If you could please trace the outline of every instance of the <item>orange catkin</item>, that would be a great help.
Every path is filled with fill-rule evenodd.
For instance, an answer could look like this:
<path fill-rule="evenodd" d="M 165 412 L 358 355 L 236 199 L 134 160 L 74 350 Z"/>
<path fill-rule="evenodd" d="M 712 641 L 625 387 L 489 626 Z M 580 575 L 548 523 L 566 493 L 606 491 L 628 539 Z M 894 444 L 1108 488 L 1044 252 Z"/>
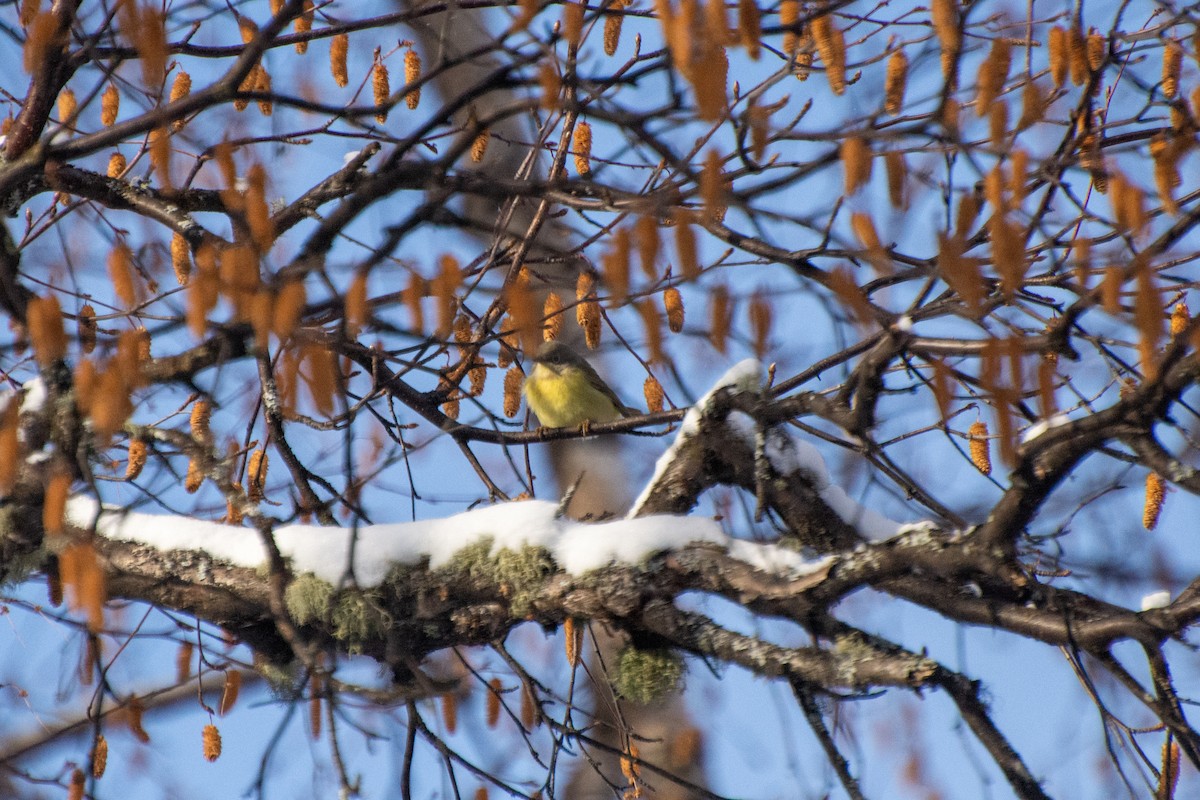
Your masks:
<path fill-rule="evenodd" d="M 296 33 L 302 35 L 311 31 L 314 20 L 315 6 L 313 0 L 305 0 L 302 13 L 294 19 L 294 29 Z M 295 43 L 295 51 L 301 55 L 306 54 L 308 43 L 307 37 Z"/>
<path fill-rule="evenodd" d="M 247 497 L 253 502 L 259 502 L 263 499 L 269 460 L 268 454 L 262 449 L 255 449 L 249 459 L 247 471 L 248 487 Z"/>
<path fill-rule="evenodd" d="M 1162 72 L 1162 92 L 1165 98 L 1172 99 L 1177 95 L 1182 61 L 1182 49 L 1178 42 L 1170 41 L 1163 49 Z"/>
<path fill-rule="evenodd" d="M 613 233 L 611 240 L 611 247 L 604 256 L 603 261 L 605 283 L 614 300 L 619 303 L 626 297 L 629 287 L 630 257 L 631 246 L 629 230 L 625 228 L 617 228 Z"/>
<path fill-rule="evenodd" d="M 762 33 L 761 24 L 761 15 L 756 0 L 738 0 L 738 30 L 740 43 L 746 50 L 750 58 L 756 61 L 760 58 Z"/>
<path fill-rule="evenodd" d="M 968 431 L 969 451 L 971 460 L 975 467 L 984 475 L 990 475 L 992 468 L 988 435 L 988 425 L 982 421 L 977 421 L 970 426 Z"/>
<path fill-rule="evenodd" d="M 1085 84 L 1091 75 L 1087 60 L 1087 48 L 1082 32 L 1077 28 L 1072 28 L 1066 35 L 1065 39 L 1068 64 L 1072 83 L 1077 86 Z"/>
<path fill-rule="evenodd" d="M 846 51 L 843 33 L 834 23 L 831 14 L 823 14 L 814 18 L 811 23 L 811 31 L 826 71 L 826 76 L 831 89 L 836 96 L 845 92 Z"/>
<path fill-rule="evenodd" d="M 191 433 L 196 440 L 202 442 L 207 442 L 211 440 L 210 422 L 211 418 L 211 402 L 201 397 L 193 405 L 189 420 Z"/>
<path fill-rule="evenodd" d="M 1178 163 L 1182 148 L 1176 145 L 1176 141 L 1168 141 L 1165 135 L 1161 133 L 1155 135 L 1150 142 L 1150 151 L 1154 166 L 1154 177 L 1158 197 L 1166 213 L 1178 215 L 1180 210 L 1178 203 L 1174 197 L 1174 189 L 1180 186 L 1182 181 L 1178 168 Z"/>
<path fill-rule="evenodd" d="M 896 151 L 888 151 L 884 157 L 888 188 L 889 200 L 894 209 L 901 210 L 906 208 L 905 187 L 907 172 L 907 167 L 903 153 Z"/>
<path fill-rule="evenodd" d="M 169 96 L 170 101 L 173 102 L 186 98 L 191 92 L 192 82 L 191 76 L 184 70 L 180 70 L 173 80 Z M 185 120 L 181 118 L 176 120 L 172 124 L 172 130 L 177 131 L 181 130 L 185 124 Z"/>
<path fill-rule="evenodd" d="M 538 81 L 541 92 L 540 106 L 546 110 L 555 110 L 558 106 L 558 100 L 561 89 L 561 78 L 552 63 L 543 63 L 539 66 L 538 75 Z"/>
<path fill-rule="evenodd" d="M 658 220 L 655 216 L 647 215 L 639 218 L 635 227 L 639 256 L 644 274 L 652 281 L 657 275 L 656 265 L 659 249 Z"/>
<path fill-rule="evenodd" d="M 627 4 L 626 0 L 615 0 L 609 5 L 603 30 L 603 48 L 606 56 L 613 56 L 618 48 L 624 17 L 623 10 Z"/>
<path fill-rule="evenodd" d="M 722 285 L 718 285 L 711 290 L 710 297 L 710 338 L 715 349 L 722 354 L 726 353 L 728 338 L 731 327 L 733 311 L 732 302 L 728 289 Z"/>
<path fill-rule="evenodd" d="M 107 170 L 107 176 L 110 178 L 119 178 L 125 171 L 127 164 L 126 158 L 119 152 L 114 152 L 110 157 Z"/>
<path fill-rule="evenodd" d="M 1150 532 L 1156 528 L 1165 498 L 1165 491 L 1164 482 L 1161 476 L 1154 471 L 1147 475 L 1145 486 L 1145 499 L 1143 513 L 1143 527 Z"/>
<path fill-rule="evenodd" d="M 334 398 L 337 381 L 337 366 L 333 353 L 326 347 L 314 344 L 306 348 L 309 393 L 315 407 L 322 415 L 329 416 L 334 413 Z"/>
<path fill-rule="evenodd" d="M 561 332 L 564 318 L 563 313 L 563 303 L 561 298 L 556 292 L 549 292 L 546 297 L 543 308 L 543 316 L 544 320 L 543 335 L 545 341 L 557 340 Z"/>
<path fill-rule="evenodd" d="M 773 312 L 770 302 L 760 290 L 752 296 L 749 305 L 749 316 L 755 353 L 760 359 L 764 357 L 769 347 L 769 336 L 773 319 Z"/>
<path fill-rule="evenodd" d="M 674 333 L 679 333 L 683 330 L 685 312 L 681 295 L 678 289 L 672 286 L 664 290 L 663 295 L 664 306 L 666 310 L 669 329 Z"/>
<path fill-rule="evenodd" d="M 92 775 L 97 779 L 102 778 L 106 770 L 108 754 L 108 745 L 106 737 L 102 734 L 97 735 L 91 759 L 92 763 Z"/>
<path fill-rule="evenodd" d="M 272 312 L 271 328 L 280 341 L 284 341 L 292 335 L 298 326 L 306 308 L 307 300 L 305 284 L 302 279 L 285 281 L 279 289 Z"/>
<path fill-rule="evenodd" d="M 381 124 L 386 122 L 388 114 L 385 106 L 390 96 L 390 81 L 387 67 L 380 60 L 376 60 L 373 69 L 372 85 L 374 103 L 379 109 L 375 116 L 376 120 Z"/>
<path fill-rule="evenodd" d="M 218 714 L 223 717 L 231 710 L 236 703 L 240 690 L 242 675 L 237 669 L 229 669 L 225 673 L 222 695 L 218 708 Z"/>
<path fill-rule="evenodd" d="M 43 297 L 36 297 L 29 301 L 27 309 L 27 330 L 34 352 L 39 364 L 44 367 L 62 358 L 66 351 L 67 339 L 63 322 L 61 307 L 56 297 L 52 294 Z"/>
<path fill-rule="evenodd" d="M 422 64 L 419 54 L 411 48 L 406 51 L 404 59 L 405 75 L 405 82 L 407 86 L 412 86 L 420 79 Z M 411 110 L 415 110 L 419 105 L 421 94 L 421 88 L 414 88 L 408 90 L 405 96 L 406 105 Z"/>
<path fill-rule="evenodd" d="M 252 91 L 268 96 L 257 101 L 261 114 L 265 116 L 271 116 L 273 109 L 273 103 L 269 96 L 272 88 L 270 75 L 264 66 L 259 65 L 257 69 L 253 74 L 254 80 Z"/>
<path fill-rule="evenodd" d="M 192 268 L 189 243 L 181 233 L 175 232 L 172 237 L 170 248 L 172 267 L 179 285 L 184 286 L 188 284 Z"/>
<path fill-rule="evenodd" d="M 782 50 L 786 56 L 791 57 L 795 55 L 799 42 L 799 37 L 796 28 L 800 14 L 800 6 L 798 0 L 781 0 L 778 11 L 780 27 L 784 30 L 782 45 Z"/>
<path fill-rule="evenodd" d="M 69 782 L 67 800 L 82 800 L 86 786 L 86 777 L 81 769 L 76 768 L 72 772 Z"/>
<path fill-rule="evenodd" d="M 998 38 L 993 41 L 990 53 L 980 67 L 978 77 L 978 89 L 976 99 L 976 116 L 982 117 L 990 112 L 993 102 L 1000 94 L 1007 79 L 1011 63 L 1011 46 L 1004 38 Z"/>
<path fill-rule="evenodd" d="M 184 683 L 190 678 L 191 674 L 192 661 L 195 647 L 193 642 L 188 641 L 181 643 L 176 654 L 176 679 L 177 683 Z"/>
<path fill-rule="evenodd" d="M 462 407 L 461 398 L 456 393 L 452 393 L 449 400 L 442 404 L 442 413 L 449 417 L 450 420 L 458 420 L 458 412 Z"/>
<path fill-rule="evenodd" d="M 21 465 L 21 441 L 19 435 L 18 416 L 19 404 L 10 402 L 7 408 L 0 416 L 0 492 L 6 494 L 10 492 L 18 477 Z M 79 393 L 80 382 L 76 380 L 76 392 Z M 79 366 L 90 365 L 92 362 L 85 361 Z M 79 407 L 83 408 L 81 400 Z"/>
<path fill-rule="evenodd" d="M 892 53 L 887 62 L 885 82 L 885 111 L 892 116 L 898 115 L 902 108 L 906 88 L 909 62 L 903 50 L 898 49 Z"/>
<path fill-rule="evenodd" d="M 636 306 L 642 318 L 646 337 L 646 349 L 648 353 L 648 360 L 652 363 L 665 363 L 665 354 L 662 348 L 661 319 L 657 306 L 652 297 L 647 297 L 638 302 Z"/>
<path fill-rule="evenodd" d="M 71 484 L 71 476 L 66 471 L 56 471 L 49 479 L 45 488 L 43 504 L 43 528 L 46 535 L 51 536 L 57 536 L 63 534 L 65 518 L 65 507 Z"/>
<path fill-rule="evenodd" d="M 681 208 L 674 216 L 675 240 L 675 247 L 679 262 L 681 271 L 685 280 L 690 281 L 697 279 L 700 275 L 700 268 L 695 234 L 691 227 L 692 213 Z"/>
<path fill-rule="evenodd" d="M 1176 337 L 1185 331 L 1190 321 L 1190 310 L 1185 300 L 1180 300 L 1174 307 L 1170 318 L 1169 329 L 1171 337 Z"/>
<path fill-rule="evenodd" d="M 129 247 L 122 241 L 118 241 L 110 253 L 107 261 L 109 277 L 118 298 L 128 309 L 135 306 L 137 301 L 132 270 L 132 254 Z"/>
<path fill-rule="evenodd" d="M 1104 63 L 1107 53 L 1107 41 L 1105 35 L 1091 28 L 1087 36 L 1085 44 L 1085 53 L 1089 69 L 1093 72 L 1100 70 Z"/>
<path fill-rule="evenodd" d="M 1029 79 L 1026 83 L 1022 93 L 1022 109 L 1017 128 L 1023 129 L 1031 126 L 1039 122 L 1044 118 L 1047 101 L 1036 81 Z"/>
<path fill-rule="evenodd" d="M 577 624 L 573 617 L 567 617 L 564 621 L 564 640 L 567 662 L 573 668 L 578 666 L 582 649 L 583 637 L 583 627 Z"/>
<path fill-rule="evenodd" d="M 723 218 L 727 200 L 726 182 L 722 170 L 722 160 L 719 153 L 714 149 L 710 149 L 706 155 L 699 179 L 700 194 L 704 204 L 704 216 L 706 220 L 720 222 Z"/>
<path fill-rule="evenodd" d="M 492 729 L 498 723 L 501 709 L 500 694 L 502 687 L 502 683 L 500 678 L 493 678 L 489 681 L 486 702 L 486 712 L 485 716 L 487 727 Z"/>
<path fill-rule="evenodd" d="M 840 154 L 843 164 L 845 193 L 849 195 L 854 194 L 858 188 L 866 184 L 870 179 L 872 167 L 872 156 L 870 148 L 865 139 L 857 136 L 851 136 L 844 140 L 840 149 Z"/>
<path fill-rule="evenodd" d="M 343 33 L 332 37 L 330 45 L 330 64 L 331 72 L 337 86 L 344 87 L 348 85 L 348 68 L 347 64 L 348 54 L 348 34 Z"/>
<path fill-rule="evenodd" d="M 125 479 L 129 481 L 135 480 L 140 474 L 147 460 L 147 446 L 145 441 L 140 439 L 130 439 L 128 447 L 128 457 L 125 475 Z"/>
<path fill-rule="evenodd" d="M 574 163 L 577 174 L 584 176 L 590 174 L 590 160 L 592 144 L 592 130 L 590 124 L 584 120 L 579 120 L 574 128 L 573 135 Z"/>
<path fill-rule="evenodd" d="M 564 40 L 572 47 L 578 46 L 581 38 L 584 19 L 585 3 L 578 0 L 567 0 L 563 4 L 563 12 L 561 28 Z"/>
<path fill-rule="evenodd" d="M 600 306 L 596 299 L 594 280 L 589 273 L 581 273 L 577 281 L 576 294 L 578 303 L 576 307 L 577 322 L 584 331 L 585 343 L 589 350 L 594 350 L 599 346 L 602 329 L 602 315 Z"/>
<path fill-rule="evenodd" d="M 999 151 L 1003 151 L 1007 137 L 1008 129 L 1008 107 L 1006 102 L 1001 100 L 991 102 L 989 117 L 989 136 L 992 146 Z"/>
<path fill-rule="evenodd" d="M 490 132 L 488 128 L 483 128 L 476 136 L 472 143 L 470 153 L 470 157 L 473 163 L 481 163 L 485 156 L 490 140 Z"/>
<path fill-rule="evenodd" d="M 941 47 L 941 62 L 943 77 L 952 85 L 956 83 L 955 68 L 958 54 L 961 50 L 961 31 L 959 27 L 957 0 L 933 0 L 931 11 L 932 23 Z"/>
<path fill-rule="evenodd" d="M 503 411 L 506 417 L 515 417 L 520 408 L 521 400 L 521 390 L 525 376 L 517 365 L 512 365 L 505 374 L 503 393 Z"/>
<path fill-rule="evenodd" d="M 345 316 L 347 328 L 351 335 L 357 336 L 359 331 L 366 325 L 370 314 L 367 291 L 367 277 L 365 272 L 359 272 L 352 281 L 346 293 L 345 302 Z"/>
<path fill-rule="evenodd" d="M 1056 89 L 1062 86 L 1068 74 L 1069 62 L 1067 30 L 1057 25 L 1050 29 L 1048 36 L 1048 59 L 1050 71 Z"/>
<path fill-rule="evenodd" d="M 102 95 L 101 100 L 101 122 L 104 127 L 110 127 L 115 123 L 119 113 L 120 97 L 119 91 L 114 84 L 109 83 Z"/>
<path fill-rule="evenodd" d="M 215 725 L 210 723 L 204 727 L 202 735 L 203 749 L 203 754 L 205 759 L 210 762 L 214 762 L 221 756 L 222 744 L 221 737 L 218 729 Z"/>
<path fill-rule="evenodd" d="M 202 469 L 199 463 L 194 459 L 189 459 L 188 468 L 185 478 L 184 485 L 185 490 L 190 494 L 196 493 L 202 485 L 205 477 Z"/>
<path fill-rule="evenodd" d="M 89 304 L 85 304 L 80 309 L 77 315 L 78 338 L 82 351 L 86 354 L 90 354 L 95 349 L 97 338 L 97 327 L 95 319 L 96 315 L 93 307 Z"/>
<path fill-rule="evenodd" d="M 151 164 L 162 186 L 167 189 L 171 188 L 170 168 L 171 150 L 168 128 L 164 126 L 153 129 L 148 136 L 148 140 Z"/>
<path fill-rule="evenodd" d="M 1180 773 L 1180 746 L 1173 736 L 1168 735 L 1164 741 L 1161 753 L 1161 765 L 1158 784 L 1155 794 L 1156 800 L 1170 800 L 1176 797 L 1176 788 Z"/>
<path fill-rule="evenodd" d="M 664 406 L 664 392 L 662 386 L 654 376 L 649 376 L 645 379 L 643 387 L 648 413 L 656 413 L 663 410 Z"/>

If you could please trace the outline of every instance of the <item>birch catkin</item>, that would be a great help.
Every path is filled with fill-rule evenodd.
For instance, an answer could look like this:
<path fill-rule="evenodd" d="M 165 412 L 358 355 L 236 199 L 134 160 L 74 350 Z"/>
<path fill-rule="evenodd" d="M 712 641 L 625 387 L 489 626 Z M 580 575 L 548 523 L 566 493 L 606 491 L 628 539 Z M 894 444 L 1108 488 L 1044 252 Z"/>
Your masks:
<path fill-rule="evenodd" d="M 101 98 L 101 122 L 104 127 L 110 127 L 115 123 L 119 113 L 120 97 L 119 92 L 114 84 L 109 83 Z"/>
<path fill-rule="evenodd" d="M 379 109 L 375 116 L 376 121 L 382 124 L 387 121 L 388 112 L 385 107 L 390 97 L 390 81 L 387 67 L 378 59 L 374 65 L 372 82 L 374 103 Z"/>
<path fill-rule="evenodd" d="M 892 116 L 898 115 L 902 107 L 907 82 L 908 66 L 908 59 L 902 50 L 896 50 L 889 58 L 887 63 L 885 83 L 885 111 Z"/>
<path fill-rule="evenodd" d="M 406 86 L 412 86 L 420 79 L 422 64 L 420 56 L 415 50 L 410 49 L 406 51 L 404 61 Z M 417 109 L 420 101 L 421 93 L 421 88 L 413 88 L 408 90 L 405 96 L 405 101 L 408 109 L 413 110 Z"/>
<path fill-rule="evenodd" d="M 1154 472 L 1147 475 L 1145 486 L 1145 500 L 1143 512 L 1143 527 L 1150 532 L 1156 528 L 1162 508 L 1165 496 L 1164 483 L 1162 477 Z"/>
<path fill-rule="evenodd" d="M 1182 49 L 1177 42 L 1171 41 L 1163 48 L 1162 77 L 1162 92 L 1165 98 L 1172 99 L 1177 95 L 1182 61 Z"/>
<path fill-rule="evenodd" d="M 573 135 L 574 163 L 577 174 L 584 176 L 590 174 L 590 160 L 592 144 L 592 132 L 590 124 L 584 120 L 579 120 L 574 128 Z"/>
<path fill-rule="evenodd" d="M 613 56 L 618 48 L 624 17 L 623 10 L 627 4 L 625 0 L 614 0 L 609 7 L 603 31 L 603 48 L 606 56 Z"/>
<path fill-rule="evenodd" d="M 970 458 L 975 467 L 984 475 L 990 475 L 992 467 L 991 463 L 987 424 L 982 421 L 976 421 L 968 430 Z"/>
<path fill-rule="evenodd" d="M 836 96 L 844 93 L 846 84 L 845 77 L 845 44 L 842 32 L 834 23 L 831 14 L 823 14 L 814 18 L 811 23 L 811 32 L 826 70 L 826 76 L 831 89 Z"/>
<path fill-rule="evenodd" d="M 348 85 L 348 68 L 347 64 L 348 52 L 348 34 L 342 33 L 333 37 L 330 44 L 330 64 L 331 72 L 337 86 L 344 87 Z"/>

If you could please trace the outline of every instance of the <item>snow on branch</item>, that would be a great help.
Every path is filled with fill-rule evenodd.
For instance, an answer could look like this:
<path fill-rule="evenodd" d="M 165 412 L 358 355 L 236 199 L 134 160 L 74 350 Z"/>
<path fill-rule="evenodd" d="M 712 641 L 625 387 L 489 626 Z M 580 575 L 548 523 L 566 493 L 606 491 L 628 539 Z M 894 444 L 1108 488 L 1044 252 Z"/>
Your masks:
<path fill-rule="evenodd" d="M 542 548 L 566 574 L 576 576 L 611 565 L 636 565 L 661 552 L 679 549 L 696 542 L 721 546 L 734 557 L 758 569 L 782 577 L 798 577 L 820 567 L 821 563 L 807 560 L 793 550 L 731 539 L 714 520 L 670 515 L 659 515 L 597 523 L 581 523 L 562 517 L 558 505 L 544 501 L 518 501 L 478 509 L 442 518 L 406 523 L 367 525 L 356 529 L 303 525 L 278 526 L 273 532 L 274 541 L 296 575 L 307 573 L 336 586 L 344 574 L 354 540 L 354 575 L 360 588 L 379 586 L 393 567 L 427 564 L 435 570 L 448 564 L 457 553 L 488 539 L 493 556 L 503 549 Z M 105 508 L 100 514 L 96 532 L 108 539 L 138 543 L 162 551 L 200 551 L 238 567 L 259 568 L 268 558 L 260 537 L 253 529 L 194 519 Z M 96 515 L 98 505 L 89 498 L 77 497 L 69 501 L 68 516 L 75 525 L 87 529 Z"/>
<path fill-rule="evenodd" d="M 824 459 L 814 445 L 791 436 L 779 425 L 761 426 L 745 410 L 728 410 L 723 420 L 725 432 L 767 462 L 775 474 L 783 477 L 798 476 L 807 482 L 825 505 L 843 522 L 852 527 L 861 539 L 872 541 L 884 540 L 910 528 L 856 502 L 839 486 L 832 483 Z M 688 412 L 672 445 L 657 461 L 655 472 L 629 513 L 630 518 L 643 514 L 663 484 L 671 479 L 674 466 L 686 458 L 686 453 L 698 437 L 710 435 L 705 426 L 724 406 L 717 399 L 730 392 L 757 396 L 762 392 L 763 368 L 757 360 L 747 359 L 731 367 Z"/>

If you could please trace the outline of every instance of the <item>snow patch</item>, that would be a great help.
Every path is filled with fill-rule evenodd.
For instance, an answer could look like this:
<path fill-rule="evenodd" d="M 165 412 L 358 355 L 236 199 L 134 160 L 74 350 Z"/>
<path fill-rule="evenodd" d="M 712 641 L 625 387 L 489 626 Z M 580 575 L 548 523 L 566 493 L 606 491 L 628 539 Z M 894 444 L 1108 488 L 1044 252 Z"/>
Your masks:
<path fill-rule="evenodd" d="M 591 524 L 558 517 L 558 504 L 544 501 L 525 501 L 500 504 L 428 521 L 363 526 L 358 529 L 354 553 L 354 574 L 362 587 L 380 584 L 394 564 L 415 565 L 428 557 L 431 569 L 446 565 L 457 552 L 485 538 L 491 538 L 493 555 L 502 548 L 543 547 L 566 573 L 577 575 L 613 564 L 637 565 L 652 555 L 702 541 L 723 546 L 735 557 L 763 570 L 788 576 L 817 569 L 798 554 L 779 547 L 730 539 L 713 519 L 661 515 Z M 156 515 L 105 508 L 96 526 L 99 533 L 107 538 L 136 542 L 163 551 L 179 550 L 200 551 L 238 566 L 256 569 L 266 562 L 266 551 L 256 530 L 175 516 Z M 310 573 L 327 582 L 337 584 L 344 575 L 353 529 L 289 524 L 273 531 L 276 545 L 296 573 Z M 68 502 L 68 518 L 77 526 L 89 527 L 99 507 L 91 498 L 75 497 Z"/>
<path fill-rule="evenodd" d="M 1021 435 L 1021 443 L 1023 444 L 1033 440 L 1047 432 L 1050 429 L 1064 425 L 1070 421 L 1066 414 L 1056 414 L 1045 420 L 1040 421 L 1028 427 Z"/>
<path fill-rule="evenodd" d="M 1171 601 L 1171 596 L 1169 591 L 1158 591 L 1146 595 L 1141 598 L 1140 610 L 1143 611 L 1167 607 Z"/>
<path fill-rule="evenodd" d="M 756 392 L 762 387 L 763 367 L 756 359 L 745 359 L 727 370 L 714 384 L 688 411 L 671 446 L 657 459 L 654 472 L 640 495 L 633 504 L 626 518 L 635 518 L 666 470 L 674 461 L 679 448 L 699 430 L 699 423 L 716 393 L 723 389 L 730 388 L 737 390 Z M 746 435 L 752 447 L 755 426 L 749 416 L 740 412 L 733 412 L 728 418 L 728 425 Z"/>
<path fill-rule="evenodd" d="M 41 412 L 48 398 L 48 393 L 44 382 L 39 376 L 25 382 L 22 386 L 24 393 L 19 410 L 20 415 L 30 413 L 35 414 Z"/>

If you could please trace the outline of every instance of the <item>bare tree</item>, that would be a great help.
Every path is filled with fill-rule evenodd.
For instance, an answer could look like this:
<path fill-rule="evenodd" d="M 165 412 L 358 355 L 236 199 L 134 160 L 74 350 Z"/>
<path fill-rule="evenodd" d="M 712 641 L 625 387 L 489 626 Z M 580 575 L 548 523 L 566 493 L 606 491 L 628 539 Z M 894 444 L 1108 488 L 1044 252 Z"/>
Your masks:
<path fill-rule="evenodd" d="M 1185 6 L 1090 3 L 1067 13 L 993 3 L 705 2 L 414 3 L 370 9 L 349 2 L 20 3 L 8 9 L 0 199 L 10 217 L 0 255 L 0 304 L 10 323 L 0 354 L 7 387 L 0 424 L 0 573 L 23 646 L 58 665 L 56 687 L 15 655 L 0 674 L 12 724 L 0 737 L 3 794 L 32 797 L 48 782 L 74 798 L 115 794 L 103 776 L 112 733 L 150 741 L 145 722 L 177 709 L 215 762 L 234 725 L 265 731 L 268 709 L 304 710 L 342 795 L 749 797 L 944 791 L 955 795 L 1072 796 L 1080 785 L 1056 768 L 1083 749 L 1114 796 L 1172 798 L 1196 785 L 1200 738 L 1186 711 L 1200 687 L 1187 632 L 1200 613 L 1188 508 L 1195 509 L 1199 321 L 1191 315 L 1200 210 L 1192 156 L 1200 113 L 1200 21 Z M 706 671 L 749 673 L 787 691 L 780 718 L 808 726 L 800 751 L 816 779 L 727 785 L 712 718 L 680 712 Z M 628 400 L 641 388 L 646 413 L 575 429 L 543 429 L 521 406 L 520 387 L 539 343 L 559 337 L 604 356 L 607 375 Z M 1037 664 L 1073 674 L 1094 736 L 1044 751 Z M 964 754 L 866 743 L 874 725 L 962 740 Z M 260 797 L 275 783 L 289 715 L 255 741 Z M 859 710 L 879 697 L 944 696 L 953 713 Z M 1007 658 L 1031 678 L 1009 695 L 978 676 Z M 227 719 L 243 684 L 275 702 Z M 390 772 L 370 750 L 381 736 L 398 755 Z M 536 625 L 566 645 L 565 658 L 529 635 Z M 573 447 L 540 480 L 551 443 Z M 912 613 L 920 631 L 879 623 Z M 1021 711 L 1001 719 L 995 699 Z"/>

